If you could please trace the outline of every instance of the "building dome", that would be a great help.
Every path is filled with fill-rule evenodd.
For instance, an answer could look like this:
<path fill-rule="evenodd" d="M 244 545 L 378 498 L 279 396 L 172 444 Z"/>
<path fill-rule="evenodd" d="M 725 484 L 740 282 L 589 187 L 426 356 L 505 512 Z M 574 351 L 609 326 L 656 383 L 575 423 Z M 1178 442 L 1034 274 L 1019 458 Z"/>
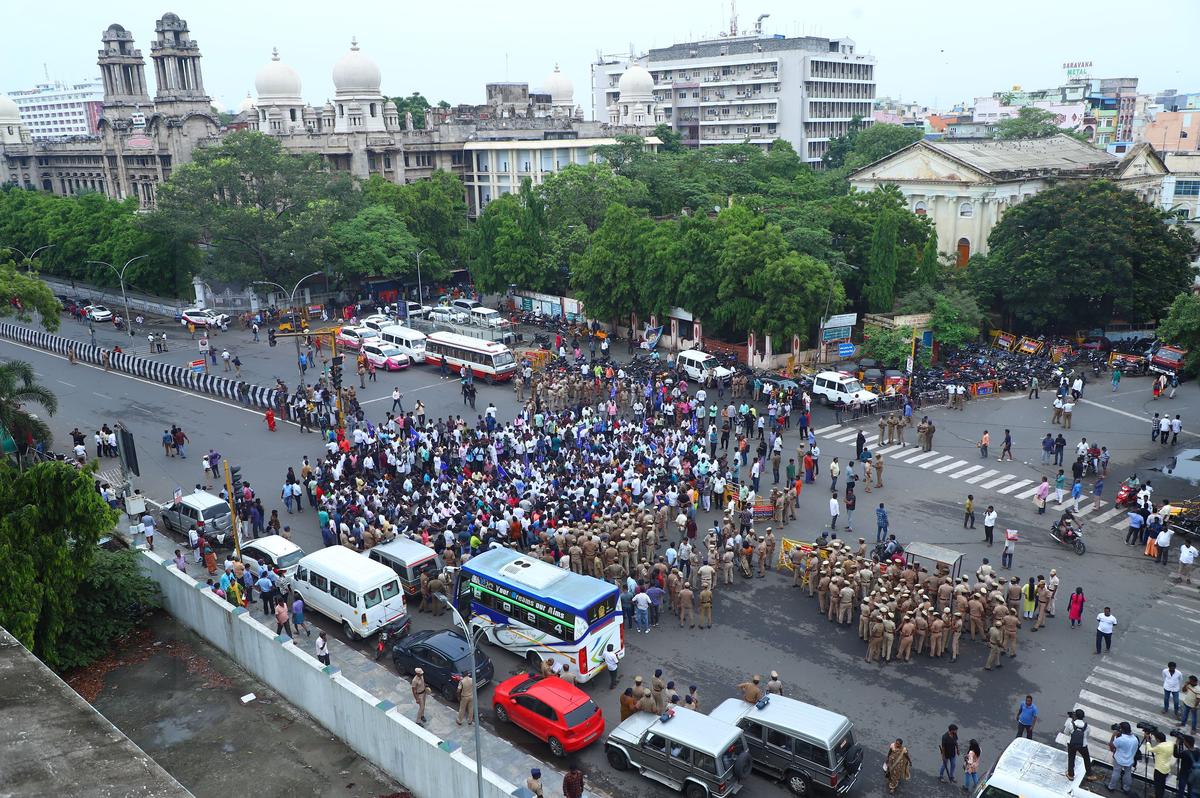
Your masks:
<path fill-rule="evenodd" d="M 377 64 L 359 50 L 356 39 L 352 39 L 351 50 L 334 65 L 332 75 L 335 90 L 340 93 L 380 95 L 381 74 Z"/>
<path fill-rule="evenodd" d="M 238 113 L 248 113 L 253 112 L 256 106 L 249 92 L 248 91 L 246 96 L 239 104 L 237 108 Z"/>
<path fill-rule="evenodd" d="M 654 80 L 648 70 L 636 64 L 630 64 L 620 78 L 618 85 L 621 102 L 629 101 L 648 100 L 653 99 Z"/>
<path fill-rule="evenodd" d="M 296 100 L 301 96 L 301 79 L 294 69 L 280 61 L 278 50 L 274 48 L 272 59 L 259 70 L 255 78 L 255 84 L 256 92 L 260 100 L 267 99 L 277 99 Z"/>
<path fill-rule="evenodd" d="M 14 101 L 6 96 L 0 94 L 0 123 L 20 123 L 20 116 L 18 107 Z"/>
<path fill-rule="evenodd" d="M 551 95 L 552 103 L 556 105 L 573 105 L 573 83 L 568 77 L 561 73 L 557 63 L 554 70 L 543 82 L 542 90 Z"/>

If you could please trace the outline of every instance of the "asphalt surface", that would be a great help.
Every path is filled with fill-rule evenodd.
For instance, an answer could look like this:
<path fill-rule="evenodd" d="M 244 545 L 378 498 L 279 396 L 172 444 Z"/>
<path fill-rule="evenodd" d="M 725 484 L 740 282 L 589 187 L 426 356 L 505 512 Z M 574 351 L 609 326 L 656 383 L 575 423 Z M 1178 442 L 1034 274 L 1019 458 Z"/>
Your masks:
<path fill-rule="evenodd" d="M 1088 597 L 1084 631 L 1069 629 L 1062 601 L 1057 619 L 1036 635 L 1021 629 L 1018 656 L 999 671 L 983 672 L 984 647 L 964 641 L 959 662 L 920 660 L 907 665 L 866 665 L 855 627 L 836 627 L 817 614 L 814 600 L 790 586 L 790 578 L 772 573 L 716 593 L 713 630 L 680 629 L 665 619 L 650 635 L 627 635 L 622 687 L 660 666 L 681 690 L 697 684 L 707 711 L 735 693 L 732 686 L 754 673 L 780 672 L 787 694 L 848 715 L 867 754 L 855 794 L 881 791 L 883 751 L 893 738 L 903 737 L 914 759 L 914 778 L 904 791 L 924 795 L 956 794 L 959 789 L 937 783 L 938 741 L 947 724 L 958 723 L 961 741 L 979 739 L 986 771 L 1013 734 L 1015 708 L 1027 693 L 1034 695 L 1045 720 L 1034 736 L 1053 743 L 1061 715 L 1073 707 L 1095 662 L 1091 618 L 1106 604 L 1120 617 L 1113 652 L 1117 652 L 1126 630 L 1154 625 L 1157 597 L 1167 583 L 1164 572 L 1122 542 L 1121 515 L 1087 525 L 1088 554 L 1080 557 L 1054 543 L 1046 534 L 1054 509 L 1038 517 L 1029 498 L 1018 498 L 1053 469 L 1039 465 L 1038 441 L 1051 426 L 1048 393 L 1037 400 L 1011 396 L 969 402 L 965 411 L 930 409 L 938 428 L 930 458 L 899 450 L 886 454 L 885 488 L 870 494 L 859 491 L 858 530 L 840 536 L 873 540 L 875 503 L 886 502 L 892 531 L 902 540 L 939 543 L 964 553 L 963 573 L 973 573 L 984 556 L 999 566 L 1000 546 L 984 547 L 981 529 L 963 530 L 961 505 L 968 491 L 975 494 L 978 514 L 990 503 L 999 511 L 998 529 L 1015 528 L 1021 533 L 1012 573 L 1025 580 L 1056 567 L 1066 593 L 1082 585 Z M 277 498 L 287 466 L 320 455 L 318 436 L 301 435 L 287 424 L 270 434 L 257 411 L 69 363 L 51 355 L 0 340 L 0 357 L 30 361 L 44 384 L 59 393 L 60 410 L 52 422 L 59 450 L 66 450 L 73 425 L 89 433 L 104 422 L 121 421 L 136 435 L 143 476 L 134 483 L 149 495 L 166 499 L 174 488 L 205 483 L 197 457 L 213 447 L 239 465 L 268 508 L 278 507 L 298 543 L 309 551 L 321 544 L 313 513 L 287 516 Z M 1198 440 L 1185 426 L 1200 416 L 1200 391 L 1186 383 L 1175 400 L 1152 401 L 1148 379 L 1126 379 L 1115 396 L 1105 383 L 1089 385 L 1067 437 L 1071 449 L 1082 435 L 1108 447 L 1113 457 L 1102 506 L 1091 517 L 1107 513 L 1121 477 L 1134 470 L 1155 480 L 1156 497 L 1192 497 L 1197 489 L 1146 470 L 1162 463 L 1168 450 L 1150 442 L 1148 417 L 1155 411 L 1182 415 L 1188 447 Z M 404 391 L 406 409 L 419 396 L 433 417 L 464 412 L 456 381 L 444 381 L 426 367 L 381 378 L 364 392 L 373 416 L 383 416 L 394 384 Z M 810 540 L 828 526 L 826 468 L 831 456 L 854 456 L 853 437 L 831 428 L 820 435 L 823 475 L 803 492 L 799 517 L 778 536 Z M 598 745 L 577 755 L 592 784 L 611 794 L 663 796 L 668 791 L 638 776 L 610 770 Z M 1185 674 L 1200 671 L 1196 647 L 1165 633 L 1139 645 L 1149 663 L 1140 665 L 1152 683 L 1168 657 L 1178 660 Z M 193 441 L 187 461 L 165 457 L 157 441 L 171 423 L 182 425 Z M 516 408 L 510 387 L 479 385 L 476 415 L 494 401 L 504 419 Z M 618 717 L 617 694 L 602 681 L 588 688 L 613 726 Z M 291 352 L 280 347 L 248 357 L 282 373 L 291 363 Z M 784 788 L 754 774 L 740 794 L 754 797 L 782 795 Z M 538 756 L 549 757 L 542 745 L 514 729 L 495 729 L 490 717 L 488 727 Z M 1016 463 L 996 463 L 1005 427 L 1012 430 Z M 500 673 L 514 672 L 522 664 L 508 653 L 488 647 Z M 994 440 L 990 460 L 982 461 L 974 444 L 985 427 Z M 831 412 L 814 409 L 814 427 L 821 431 L 834 425 Z M 417 614 L 414 628 L 433 625 L 432 617 Z M 786 452 L 796 450 L 797 434 L 785 436 Z M 490 690 L 483 691 L 480 708 L 490 707 Z"/>

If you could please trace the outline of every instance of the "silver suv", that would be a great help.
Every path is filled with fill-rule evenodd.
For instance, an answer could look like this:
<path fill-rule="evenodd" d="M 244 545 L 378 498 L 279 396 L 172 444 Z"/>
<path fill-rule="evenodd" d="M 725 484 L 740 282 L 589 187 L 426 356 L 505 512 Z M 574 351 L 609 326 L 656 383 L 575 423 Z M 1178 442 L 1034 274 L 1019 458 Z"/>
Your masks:
<path fill-rule="evenodd" d="M 711 716 L 740 728 L 750 749 L 754 767 L 765 774 L 783 781 L 795 796 L 808 796 L 814 793 L 845 794 L 853 787 L 861 767 L 863 749 L 855 743 L 852 724 L 845 716 L 780 695 L 770 695 L 754 705 L 736 698 L 727 699 L 712 711 Z"/>
<path fill-rule="evenodd" d="M 607 760 L 617 770 L 635 769 L 642 775 L 685 794 L 686 798 L 725 798 L 738 792 L 752 765 L 749 751 L 740 729 L 731 724 L 684 708 L 675 707 L 660 716 L 642 712 L 636 713 L 620 723 L 610 734 L 605 743 Z"/>

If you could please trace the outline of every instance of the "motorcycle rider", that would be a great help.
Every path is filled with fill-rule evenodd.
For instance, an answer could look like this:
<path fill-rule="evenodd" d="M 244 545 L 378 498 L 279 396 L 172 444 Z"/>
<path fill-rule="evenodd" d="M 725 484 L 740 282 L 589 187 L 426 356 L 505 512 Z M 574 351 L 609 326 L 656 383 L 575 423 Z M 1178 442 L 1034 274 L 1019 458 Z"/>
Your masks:
<path fill-rule="evenodd" d="M 1056 525 L 1059 535 L 1064 543 L 1070 543 L 1074 541 L 1078 529 L 1076 525 L 1076 520 L 1072 510 L 1068 509 L 1063 512 L 1059 521 Z"/>

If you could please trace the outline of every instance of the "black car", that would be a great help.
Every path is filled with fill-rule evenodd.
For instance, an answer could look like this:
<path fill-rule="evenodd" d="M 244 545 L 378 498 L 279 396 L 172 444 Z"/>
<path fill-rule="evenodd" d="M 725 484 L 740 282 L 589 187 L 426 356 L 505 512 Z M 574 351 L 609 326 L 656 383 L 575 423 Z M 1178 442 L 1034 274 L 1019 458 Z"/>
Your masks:
<path fill-rule="evenodd" d="M 417 667 L 422 668 L 427 686 L 438 691 L 449 701 L 456 701 L 458 678 L 470 674 L 469 645 L 463 634 L 457 630 L 423 630 L 412 634 L 395 645 L 392 650 L 392 659 L 398 670 L 404 675 L 412 675 Z M 493 664 L 481 650 L 476 649 L 476 663 L 477 689 L 492 681 L 494 674 Z"/>

